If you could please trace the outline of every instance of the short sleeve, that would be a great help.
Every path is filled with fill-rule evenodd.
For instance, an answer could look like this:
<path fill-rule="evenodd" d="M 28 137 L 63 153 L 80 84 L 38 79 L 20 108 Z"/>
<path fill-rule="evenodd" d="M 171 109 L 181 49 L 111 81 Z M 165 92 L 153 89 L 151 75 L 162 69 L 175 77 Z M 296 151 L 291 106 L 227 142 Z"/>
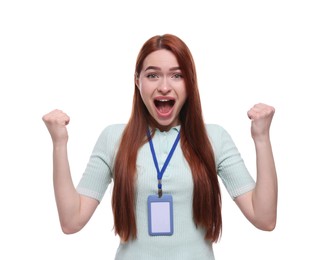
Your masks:
<path fill-rule="evenodd" d="M 216 161 L 217 172 L 222 181 L 230 196 L 234 199 L 238 196 L 243 194 L 249 191 L 254 189 L 255 185 L 255 181 L 248 171 L 240 154 L 234 142 L 228 132 L 222 127 L 218 125 L 207 125 L 209 136 L 212 142 Z"/>
<path fill-rule="evenodd" d="M 123 129 L 123 125 L 113 125 L 105 128 L 100 135 L 95 145 L 91 155 L 89 161 L 77 187 L 78 193 L 100 201 L 101 201 L 108 187 L 112 180 L 112 171 L 115 157 L 121 135 Z"/>

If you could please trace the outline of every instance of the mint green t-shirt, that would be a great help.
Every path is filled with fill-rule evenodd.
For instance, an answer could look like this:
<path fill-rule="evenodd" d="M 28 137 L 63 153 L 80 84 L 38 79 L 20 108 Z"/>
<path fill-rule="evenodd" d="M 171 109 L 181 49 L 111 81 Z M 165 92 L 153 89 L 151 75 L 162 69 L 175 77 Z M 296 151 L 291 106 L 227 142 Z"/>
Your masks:
<path fill-rule="evenodd" d="M 173 212 L 174 232 L 172 236 L 150 236 L 148 232 L 148 213 L 147 200 L 148 196 L 157 192 L 157 174 L 150 149 L 149 144 L 147 143 L 138 150 L 137 167 L 136 198 L 136 211 L 137 239 L 120 244 L 114 259 L 119 260 L 213 260 L 214 256 L 211 242 L 204 239 L 205 231 L 201 228 L 196 228 L 193 218 L 193 181 L 190 169 L 179 144 L 178 145 L 162 178 L 163 194 L 171 194 L 173 198 Z M 113 166 L 118 147 L 125 124 L 110 125 L 104 129 L 98 139 L 83 175 L 77 187 L 78 193 L 95 199 L 100 202 L 113 178 Z M 232 199 L 251 190 L 255 187 L 255 182 L 249 173 L 233 141 L 227 131 L 219 125 L 205 125 L 214 150 L 217 172 Z M 161 169 L 175 140 L 180 127 L 178 126 L 167 132 L 157 130 L 153 138 L 153 143 L 160 170 Z"/>

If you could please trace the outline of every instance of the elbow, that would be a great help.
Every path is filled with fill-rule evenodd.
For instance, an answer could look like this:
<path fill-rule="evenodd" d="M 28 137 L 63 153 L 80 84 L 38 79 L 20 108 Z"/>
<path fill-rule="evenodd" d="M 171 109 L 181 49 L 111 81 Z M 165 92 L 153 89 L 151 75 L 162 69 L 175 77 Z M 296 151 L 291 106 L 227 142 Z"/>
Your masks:
<path fill-rule="evenodd" d="M 260 230 L 265 231 L 269 231 L 270 232 L 274 230 L 276 226 L 275 222 L 274 224 L 271 224 L 267 225 L 267 224 L 263 226 L 258 227 Z"/>
<path fill-rule="evenodd" d="M 64 234 L 68 235 L 73 234 L 78 232 L 80 230 L 77 230 L 77 229 L 65 226 L 61 226 L 61 229 Z"/>
<path fill-rule="evenodd" d="M 60 223 L 61 229 L 64 234 L 68 235 L 76 233 L 82 229 L 82 226 L 69 224 L 65 223 Z"/>
<path fill-rule="evenodd" d="M 263 231 L 269 231 L 269 232 L 273 231 L 276 227 L 276 218 L 275 218 L 268 220 L 258 223 L 255 224 L 256 228 L 257 228 Z"/>
<path fill-rule="evenodd" d="M 61 225 L 61 229 L 64 234 L 68 235 L 73 234 L 79 232 L 77 230 L 70 228 L 62 226 Z"/>

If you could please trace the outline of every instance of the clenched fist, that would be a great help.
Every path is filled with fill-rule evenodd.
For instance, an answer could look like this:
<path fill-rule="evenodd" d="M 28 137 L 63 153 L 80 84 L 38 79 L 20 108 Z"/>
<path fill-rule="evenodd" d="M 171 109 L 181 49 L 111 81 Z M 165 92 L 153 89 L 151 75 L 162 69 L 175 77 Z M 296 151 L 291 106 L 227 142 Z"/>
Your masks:
<path fill-rule="evenodd" d="M 67 143 L 68 139 L 68 134 L 66 126 L 69 122 L 70 120 L 69 116 L 62 111 L 57 109 L 56 109 L 41 117 L 44 122 L 51 136 L 53 144 L 55 145 L 59 145 L 60 144 L 64 145 Z"/>
<path fill-rule="evenodd" d="M 254 141 L 257 140 L 263 140 L 267 138 L 269 138 L 269 133 L 270 127 L 275 110 L 274 107 L 261 103 L 259 103 L 255 105 L 247 112 L 248 116 L 251 120 L 251 134 Z"/>

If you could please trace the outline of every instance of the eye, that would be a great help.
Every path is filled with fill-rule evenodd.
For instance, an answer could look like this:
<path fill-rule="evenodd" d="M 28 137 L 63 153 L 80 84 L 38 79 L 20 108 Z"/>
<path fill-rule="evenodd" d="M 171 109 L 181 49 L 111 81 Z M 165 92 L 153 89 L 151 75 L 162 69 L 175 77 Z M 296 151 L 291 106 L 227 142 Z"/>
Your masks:
<path fill-rule="evenodd" d="M 150 73 L 145 76 L 150 79 L 155 79 L 159 77 L 157 74 L 153 73 Z"/>
<path fill-rule="evenodd" d="M 178 79 L 183 78 L 183 75 L 180 73 L 176 73 L 174 74 L 173 74 L 172 78 Z"/>

